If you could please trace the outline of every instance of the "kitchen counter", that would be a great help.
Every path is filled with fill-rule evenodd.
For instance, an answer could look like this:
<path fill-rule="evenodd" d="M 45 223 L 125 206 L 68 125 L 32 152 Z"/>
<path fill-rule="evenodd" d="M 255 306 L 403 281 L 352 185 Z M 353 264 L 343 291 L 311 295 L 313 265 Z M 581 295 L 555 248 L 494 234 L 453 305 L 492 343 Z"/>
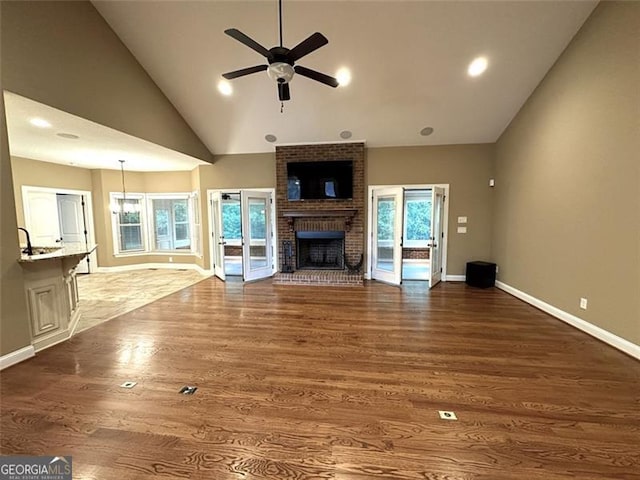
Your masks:
<path fill-rule="evenodd" d="M 23 272 L 29 315 L 32 343 L 36 352 L 70 338 L 73 334 L 79 318 L 79 298 L 76 278 L 77 266 L 85 257 L 96 249 L 98 245 L 82 246 L 69 245 L 46 253 L 31 255 L 22 254 L 18 260 Z M 33 247 L 33 252 L 46 251 L 50 249 Z"/>
<path fill-rule="evenodd" d="M 69 245 L 47 253 L 35 254 L 30 256 L 24 253 L 23 252 L 18 260 L 21 263 L 30 263 L 45 260 L 80 256 L 78 257 L 83 257 L 93 252 L 97 247 L 97 245 Z M 32 247 L 34 252 L 38 252 L 40 248 L 36 247 Z"/>

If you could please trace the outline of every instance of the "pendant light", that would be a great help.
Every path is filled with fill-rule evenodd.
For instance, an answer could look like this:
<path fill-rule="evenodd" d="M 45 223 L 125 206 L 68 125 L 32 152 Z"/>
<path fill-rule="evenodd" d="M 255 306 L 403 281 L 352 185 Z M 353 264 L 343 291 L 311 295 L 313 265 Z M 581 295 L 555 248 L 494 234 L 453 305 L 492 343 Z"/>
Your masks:
<path fill-rule="evenodd" d="M 121 159 L 117 161 L 121 162 L 120 163 L 121 176 L 122 186 L 122 202 L 118 202 L 117 199 L 112 206 L 112 212 L 115 214 L 124 214 L 135 213 L 140 211 L 140 207 L 137 203 L 132 205 L 127 202 L 125 183 L 125 177 L 124 166 L 125 160 Z"/>

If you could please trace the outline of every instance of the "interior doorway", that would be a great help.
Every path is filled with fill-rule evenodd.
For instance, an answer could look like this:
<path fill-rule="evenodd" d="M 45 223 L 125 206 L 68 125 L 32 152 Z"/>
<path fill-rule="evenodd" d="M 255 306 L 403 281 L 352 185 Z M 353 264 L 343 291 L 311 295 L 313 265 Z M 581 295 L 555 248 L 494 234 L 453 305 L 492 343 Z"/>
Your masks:
<path fill-rule="evenodd" d="M 211 269 L 218 278 L 225 280 L 229 277 L 240 277 L 244 281 L 251 281 L 271 277 L 277 271 L 275 245 L 277 246 L 275 218 L 275 189 L 230 189 L 228 190 L 209 190 L 210 226 L 210 239 Z"/>
<path fill-rule="evenodd" d="M 91 192 L 74 190 L 27 186 L 22 186 L 22 193 L 25 227 L 30 233 L 33 246 L 50 247 L 69 245 L 86 246 L 95 244 L 91 196 Z M 76 273 L 91 273 L 97 266 L 95 250 L 77 265 Z"/>
<path fill-rule="evenodd" d="M 368 278 L 399 286 L 405 280 L 429 282 L 430 289 L 446 277 L 447 216 L 448 204 L 446 200 L 449 185 L 403 185 L 399 186 L 369 186 L 368 257 Z"/>

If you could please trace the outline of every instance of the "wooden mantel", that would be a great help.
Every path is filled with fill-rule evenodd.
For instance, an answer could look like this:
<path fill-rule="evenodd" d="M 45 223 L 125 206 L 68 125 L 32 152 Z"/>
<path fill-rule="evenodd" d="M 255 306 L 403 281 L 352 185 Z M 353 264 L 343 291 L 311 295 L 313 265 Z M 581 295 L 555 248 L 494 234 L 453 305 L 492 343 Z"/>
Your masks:
<path fill-rule="evenodd" d="M 357 213 L 357 209 L 324 209 L 302 210 L 297 210 L 291 209 L 291 210 L 282 210 L 282 216 L 288 219 L 288 224 L 291 232 L 294 230 L 294 226 L 295 218 L 324 217 L 341 217 L 345 218 L 345 230 L 350 230 L 353 218 Z"/>

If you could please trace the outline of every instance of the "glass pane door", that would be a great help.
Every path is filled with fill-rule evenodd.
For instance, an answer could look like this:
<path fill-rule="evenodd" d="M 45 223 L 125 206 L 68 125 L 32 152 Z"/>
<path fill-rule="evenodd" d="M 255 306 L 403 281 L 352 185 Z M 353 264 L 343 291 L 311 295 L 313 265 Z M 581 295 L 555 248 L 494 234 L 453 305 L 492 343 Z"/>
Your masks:
<path fill-rule="evenodd" d="M 379 188 L 373 191 L 373 259 L 372 278 L 378 280 L 397 285 L 401 284 L 402 260 L 402 240 L 403 198 L 404 192 L 402 187 Z"/>
<path fill-rule="evenodd" d="M 273 272 L 272 260 L 271 231 L 271 196 L 270 192 L 248 191 L 241 191 L 242 198 L 241 202 L 243 229 L 243 252 L 244 280 L 247 281 L 270 277 Z"/>

